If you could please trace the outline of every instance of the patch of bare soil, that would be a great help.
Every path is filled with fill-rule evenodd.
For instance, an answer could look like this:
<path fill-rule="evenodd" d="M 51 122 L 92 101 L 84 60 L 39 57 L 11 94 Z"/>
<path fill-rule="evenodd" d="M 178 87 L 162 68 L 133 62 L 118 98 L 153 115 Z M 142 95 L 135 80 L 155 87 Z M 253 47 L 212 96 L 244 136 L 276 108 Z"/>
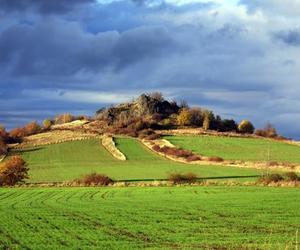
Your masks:
<path fill-rule="evenodd" d="M 112 136 L 107 135 L 103 135 L 102 140 L 102 144 L 107 151 L 114 157 L 119 160 L 125 161 L 126 159 L 126 157 L 116 146 Z"/>

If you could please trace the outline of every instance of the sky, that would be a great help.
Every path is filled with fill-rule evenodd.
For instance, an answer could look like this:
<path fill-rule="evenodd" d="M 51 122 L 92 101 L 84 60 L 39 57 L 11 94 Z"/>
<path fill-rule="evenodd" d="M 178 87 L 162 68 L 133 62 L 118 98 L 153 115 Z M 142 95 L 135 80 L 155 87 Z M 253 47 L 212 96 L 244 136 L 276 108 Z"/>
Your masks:
<path fill-rule="evenodd" d="M 250 119 L 258 129 L 270 121 L 285 136 L 300 139 L 300 86 L 299 82 L 300 66 L 300 0 L 294 0 L 143 0 L 62 0 L 58 1 L 36 0 L 0 0 L 0 123 L 9 129 L 33 120 L 41 120 L 64 112 L 93 115 L 95 111 L 102 107 L 130 100 L 144 92 L 161 91 L 166 98 L 179 100 L 184 99 L 192 106 L 199 106 L 210 109 L 225 118 L 233 118 L 237 120 Z"/>

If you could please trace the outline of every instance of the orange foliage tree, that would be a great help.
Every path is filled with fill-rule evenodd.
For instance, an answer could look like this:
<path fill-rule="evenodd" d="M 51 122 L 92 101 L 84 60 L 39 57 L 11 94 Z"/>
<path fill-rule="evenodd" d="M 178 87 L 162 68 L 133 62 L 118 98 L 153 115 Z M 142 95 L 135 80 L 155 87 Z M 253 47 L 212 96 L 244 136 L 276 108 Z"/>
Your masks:
<path fill-rule="evenodd" d="M 11 158 L 0 165 L 0 185 L 5 185 L 12 186 L 20 182 L 24 182 L 24 179 L 28 179 L 28 170 L 29 170 L 26 165 L 26 162 L 19 156 L 12 156 Z"/>

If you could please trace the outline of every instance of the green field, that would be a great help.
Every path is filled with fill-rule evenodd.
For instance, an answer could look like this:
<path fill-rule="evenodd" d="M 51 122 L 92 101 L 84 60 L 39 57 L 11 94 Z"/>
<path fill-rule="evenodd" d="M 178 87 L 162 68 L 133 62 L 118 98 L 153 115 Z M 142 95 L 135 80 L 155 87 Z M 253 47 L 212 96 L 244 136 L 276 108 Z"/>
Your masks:
<path fill-rule="evenodd" d="M 132 188 L 26 188 L 0 189 L 0 249 L 140 249 L 144 248 L 155 249 L 280 249 L 295 249 L 296 233 L 300 223 L 300 194 L 297 188 L 235 187 L 165 187 L 147 188 L 137 187 Z"/>
<path fill-rule="evenodd" d="M 30 177 L 29 182 L 56 182 L 72 180 L 86 174 L 93 172 L 103 173 L 117 180 L 157 179 L 166 178 L 169 173 L 178 172 L 193 172 L 202 177 L 210 177 L 214 178 L 225 177 L 252 176 L 260 173 L 258 170 L 216 166 L 203 166 L 182 164 L 171 161 L 157 155 L 142 145 L 138 140 L 129 138 L 120 138 L 115 140 L 118 147 L 127 157 L 128 161 L 120 161 L 112 157 L 101 145 L 100 140 L 89 140 L 68 142 L 38 147 L 21 152 L 22 156 L 28 164 Z"/>
<path fill-rule="evenodd" d="M 228 160 L 262 161 L 266 161 L 269 159 L 273 161 L 296 163 L 300 164 L 300 147 L 295 145 L 288 144 L 283 142 L 267 140 L 268 139 L 242 138 L 225 137 L 207 136 L 167 136 L 166 138 L 175 145 L 192 151 L 205 156 L 218 156 Z"/>

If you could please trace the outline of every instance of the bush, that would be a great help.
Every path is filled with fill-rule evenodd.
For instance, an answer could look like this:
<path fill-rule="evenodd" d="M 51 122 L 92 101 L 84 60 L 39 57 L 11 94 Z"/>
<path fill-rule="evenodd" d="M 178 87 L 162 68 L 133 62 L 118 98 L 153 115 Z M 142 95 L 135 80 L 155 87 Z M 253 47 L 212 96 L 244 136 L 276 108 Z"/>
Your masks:
<path fill-rule="evenodd" d="M 202 160 L 201 159 L 201 157 L 196 155 L 192 155 L 188 157 L 185 159 L 189 162 Z"/>
<path fill-rule="evenodd" d="M 294 172 L 287 172 L 285 175 L 286 179 L 289 181 L 296 181 L 300 180 L 299 176 Z"/>
<path fill-rule="evenodd" d="M 74 120 L 73 116 L 69 113 L 64 113 L 66 114 L 62 114 L 55 117 L 55 124 L 62 124 L 72 122 Z"/>
<path fill-rule="evenodd" d="M 5 142 L 7 142 L 9 138 L 9 134 L 7 132 L 4 127 L 0 126 L 0 139 L 1 139 Z"/>
<path fill-rule="evenodd" d="M 25 135 L 26 136 L 27 136 L 39 133 L 40 131 L 41 133 L 41 128 L 39 124 L 35 121 L 33 121 L 29 123 L 24 127 Z"/>
<path fill-rule="evenodd" d="M 155 134 L 155 131 L 151 129 L 145 129 L 138 132 L 138 137 L 142 139 L 143 139 L 151 135 Z"/>
<path fill-rule="evenodd" d="M 277 130 L 274 128 L 272 124 L 268 123 L 265 127 L 266 128 L 261 129 L 257 129 L 255 132 L 255 134 L 259 136 L 273 138 L 277 138 L 278 136 Z"/>
<path fill-rule="evenodd" d="M 175 184 L 190 183 L 195 183 L 197 181 L 197 177 L 196 174 L 192 173 L 181 174 L 177 173 L 173 173 L 169 175 L 168 180 Z"/>
<path fill-rule="evenodd" d="M 43 121 L 43 125 L 44 129 L 49 130 L 50 129 L 52 125 L 52 121 L 48 119 L 46 119 Z"/>
<path fill-rule="evenodd" d="M 80 179 L 77 179 L 76 182 L 80 184 L 83 184 L 87 186 L 95 186 L 93 185 L 102 186 L 106 186 L 113 183 L 113 180 L 111 179 L 107 176 L 102 174 L 92 173 L 85 176 Z"/>
<path fill-rule="evenodd" d="M 12 129 L 9 133 L 10 141 L 13 143 L 21 142 L 23 137 L 26 135 L 25 129 L 23 128 L 16 128 Z"/>
<path fill-rule="evenodd" d="M 243 120 L 238 126 L 238 131 L 241 133 L 247 134 L 251 134 L 253 133 L 255 128 L 254 127 L 252 123 L 248 120 Z"/>
<path fill-rule="evenodd" d="M 0 156 L 3 155 L 7 154 L 7 146 L 5 142 L 1 137 L 0 140 Z"/>
<path fill-rule="evenodd" d="M 28 170 L 29 170 L 26 166 L 26 162 L 19 156 L 12 156 L 11 158 L 4 163 L 0 165 L 0 185 L 5 185 L 12 186 L 20 182 L 24 182 L 24 179 L 28 179 Z"/>
<path fill-rule="evenodd" d="M 261 183 L 268 184 L 273 182 L 276 183 L 285 179 L 279 174 L 266 174 L 262 176 L 261 176 L 258 181 Z"/>
<path fill-rule="evenodd" d="M 155 151 L 160 152 L 161 150 L 161 149 L 159 145 L 155 145 L 151 148 Z"/>
<path fill-rule="evenodd" d="M 216 156 L 212 156 L 208 158 L 208 161 L 218 162 L 222 162 L 225 160 L 223 158 Z"/>
<path fill-rule="evenodd" d="M 201 157 L 193 154 L 191 151 L 177 148 L 173 147 L 171 147 L 165 146 L 161 147 L 157 145 L 155 145 L 151 148 L 154 150 L 158 152 L 163 153 L 166 155 L 178 157 L 184 158 L 188 161 L 194 161 L 201 160 Z"/>
<path fill-rule="evenodd" d="M 150 140 L 155 140 L 160 138 L 160 135 L 155 133 L 150 135 L 149 135 L 145 137 L 145 139 Z"/>
<path fill-rule="evenodd" d="M 143 130 L 149 128 L 149 123 L 143 120 L 137 120 L 136 122 L 132 122 L 130 125 L 130 127 L 131 127 L 138 131 Z"/>
<path fill-rule="evenodd" d="M 160 152 L 165 153 L 165 154 L 174 156 L 179 157 L 186 158 L 193 155 L 194 154 L 190 151 L 176 148 L 172 147 L 164 146 L 161 149 L 160 147 Z"/>

